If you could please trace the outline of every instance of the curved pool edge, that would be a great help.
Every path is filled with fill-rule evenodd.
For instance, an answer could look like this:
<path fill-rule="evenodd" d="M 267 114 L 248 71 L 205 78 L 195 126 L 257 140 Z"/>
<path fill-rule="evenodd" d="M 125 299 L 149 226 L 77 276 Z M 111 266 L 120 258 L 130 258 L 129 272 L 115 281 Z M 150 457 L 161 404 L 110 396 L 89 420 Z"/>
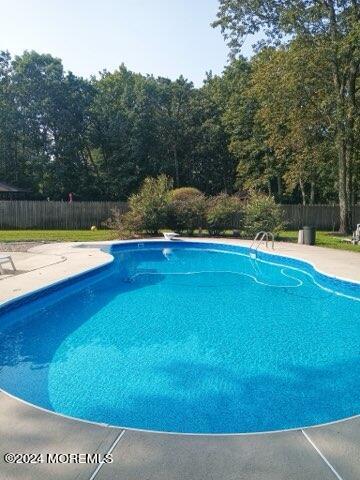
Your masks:
<path fill-rule="evenodd" d="M 355 415 L 323 423 L 300 427 L 296 427 L 285 429 L 280 429 L 256 432 L 220 433 L 201 433 L 179 432 L 145 429 L 123 426 L 115 425 L 88 420 L 56 412 L 34 404 L 12 394 L 0 388 L 0 393 L 2 393 L 15 401 L 45 413 L 69 420 L 74 422 L 78 422 L 105 428 L 108 428 L 153 434 L 159 434 L 176 436 L 195 437 L 231 437 L 258 436 L 300 431 L 325 427 L 346 422 L 350 422 L 360 417 L 360 413 Z"/>
<path fill-rule="evenodd" d="M 182 240 L 170 241 L 163 239 L 146 239 L 126 240 L 107 242 L 97 242 L 91 245 L 82 243 L 74 245 L 74 249 L 83 248 L 94 248 L 108 254 L 110 258 L 96 266 L 92 266 L 81 271 L 34 289 L 10 299 L 0 302 L 0 314 L 10 308 L 15 308 L 19 305 L 29 302 L 37 298 L 45 291 L 52 292 L 80 280 L 86 279 L 90 275 L 94 275 L 110 266 L 114 260 L 112 253 L 113 247 L 134 244 L 145 244 L 149 243 L 172 244 L 180 243 L 185 244 L 193 243 L 199 246 L 206 244 L 221 246 L 232 246 L 235 250 L 241 247 L 249 251 L 249 245 L 239 241 L 235 243 L 220 239 L 195 239 L 190 238 Z M 75 422 L 79 422 L 100 427 L 152 434 L 158 434 L 191 437 L 237 437 L 266 435 L 290 432 L 299 432 L 306 430 L 315 429 L 351 421 L 360 418 L 360 413 L 355 415 L 323 423 L 301 427 L 255 432 L 223 433 L 196 433 L 163 431 L 128 427 L 109 424 L 73 417 L 38 406 L 20 398 L 0 388 L 0 392 L 17 402 L 46 413 Z M 352 280 L 323 272 L 318 267 L 308 260 L 296 258 L 283 254 L 279 254 L 275 251 L 261 249 L 257 251 L 260 255 L 256 258 L 267 261 L 267 257 L 272 258 L 276 257 L 280 259 L 291 260 L 295 265 L 288 265 L 293 268 L 299 268 L 299 266 L 305 266 L 328 280 L 359 287 L 360 281 Z"/>

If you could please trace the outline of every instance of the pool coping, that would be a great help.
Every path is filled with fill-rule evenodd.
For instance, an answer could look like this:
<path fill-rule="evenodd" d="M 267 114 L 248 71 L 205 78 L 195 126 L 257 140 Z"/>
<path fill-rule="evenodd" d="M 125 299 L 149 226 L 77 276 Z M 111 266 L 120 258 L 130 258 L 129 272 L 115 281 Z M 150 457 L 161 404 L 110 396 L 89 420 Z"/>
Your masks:
<path fill-rule="evenodd" d="M 261 432 L 249 432 L 214 434 L 206 434 L 156 431 L 115 426 L 76 418 L 68 416 L 34 405 L 0 389 L 1 392 L 21 407 L 21 404 L 41 412 L 45 415 L 54 416 L 61 420 L 84 424 L 90 427 L 97 427 L 115 430 L 119 432 L 130 432 L 152 436 L 167 435 L 172 437 L 193 438 L 213 439 L 227 437 L 248 439 L 259 437 L 263 437 L 277 435 L 286 435 L 292 432 L 301 432 L 311 445 L 312 441 L 310 437 L 313 431 L 325 430 L 332 426 L 340 426 L 344 425 L 351 428 L 352 423 L 354 430 L 358 428 L 356 420 L 360 418 L 360 414 L 329 422 L 312 426 Z M 61 288 L 64 283 L 74 280 L 108 265 L 113 261 L 113 256 L 112 259 L 104 262 L 103 258 L 99 261 L 99 265 L 81 271 L 64 279 L 61 279 L 10 299 L 4 302 L 0 303 L 0 309 L 8 304 L 15 303 L 22 299 L 30 297 L 36 293 L 40 293 L 52 286 Z M 73 248 L 97 248 L 108 253 L 111 245 L 121 244 L 153 242 L 154 240 L 161 241 L 158 239 L 138 239 L 133 241 L 101 242 L 95 242 L 91 245 L 87 244 L 76 244 Z M 328 277 L 334 277 L 341 281 L 349 282 L 358 285 L 360 282 L 339 277 L 318 270 L 317 266 L 306 260 L 299 259 L 301 262 L 306 263 L 314 268 L 314 270 Z M 216 239 L 216 242 L 211 239 L 196 239 L 196 241 L 216 244 L 220 243 L 227 244 L 226 239 Z M 318 448 L 320 456 L 325 458 L 324 462 L 327 463 L 327 459 Z M 275 252 L 265 252 L 271 255 L 280 256 Z M 236 242 L 237 245 L 247 247 L 248 245 Z M 294 258 L 294 257 L 281 254 L 279 255 L 288 258 Z M 115 452 L 120 448 L 116 445 Z M 337 472 L 338 478 L 343 478 Z M 315 451 L 317 447 L 313 445 Z M 191 242 L 195 239 L 189 239 Z M 90 476 L 91 479 L 96 477 Z M 332 469 L 330 464 L 329 468 Z"/>

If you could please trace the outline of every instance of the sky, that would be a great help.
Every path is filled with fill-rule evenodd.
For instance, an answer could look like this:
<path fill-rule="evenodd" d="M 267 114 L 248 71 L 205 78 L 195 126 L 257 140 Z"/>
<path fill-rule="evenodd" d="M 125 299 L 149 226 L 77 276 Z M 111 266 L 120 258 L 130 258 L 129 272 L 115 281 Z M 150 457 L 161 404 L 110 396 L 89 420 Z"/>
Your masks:
<path fill-rule="evenodd" d="M 175 79 L 181 74 L 197 86 L 201 85 L 207 70 L 217 74 L 221 73 L 227 62 L 228 50 L 219 29 L 214 29 L 209 25 L 216 17 L 218 1 L 212 0 L 0 0 L 1 21 L 0 36 L 0 50 L 8 50 L 13 56 L 20 54 L 25 50 L 35 50 L 40 53 L 48 53 L 62 59 L 65 70 L 71 70 L 74 74 L 86 77 L 104 70 L 113 71 L 122 63 L 135 72 L 148 73 Z M 252 52 L 250 39 L 244 46 L 243 54 L 249 56 Z"/>

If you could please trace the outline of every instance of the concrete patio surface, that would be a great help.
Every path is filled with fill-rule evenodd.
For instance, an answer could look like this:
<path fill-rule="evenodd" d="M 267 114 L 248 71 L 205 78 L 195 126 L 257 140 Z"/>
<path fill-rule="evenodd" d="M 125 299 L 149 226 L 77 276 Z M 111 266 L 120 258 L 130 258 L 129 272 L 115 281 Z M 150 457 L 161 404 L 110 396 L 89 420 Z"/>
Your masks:
<path fill-rule="evenodd" d="M 183 435 L 125 430 L 71 419 L 33 407 L 0 391 L 0 480 L 49 480 L 53 479 L 110 480 L 309 480 L 360 480 L 360 417 L 308 429 L 259 434 L 237 435 Z M 21 273 L 0 278 L 0 302 L 17 296 L 88 269 L 112 261 L 111 255 L 98 249 L 113 242 L 96 242 L 81 248 L 75 243 L 41 245 L 33 248 L 25 254 L 14 253 L 13 257 Z M 322 272 L 360 282 L 360 255 L 356 253 L 292 244 L 277 243 L 275 253 L 307 260 Z M 79 453 L 98 454 L 113 453 L 113 463 L 87 464 L 70 463 L 54 464 L 45 463 L 28 465 L 4 463 L 5 452 L 20 453 Z M 249 244 L 245 241 L 217 239 L 212 241 Z"/>
<path fill-rule="evenodd" d="M 10 268 L 5 270 L 6 274 L 0 276 L 0 303 L 5 301 L 25 294 L 54 282 L 64 279 L 95 267 L 103 265 L 112 261 L 112 256 L 96 248 L 76 248 L 80 245 L 74 242 L 70 243 L 47 244 L 31 248 L 26 253 L 16 252 L 10 252 L 18 271 L 14 275 Z M 0 252 L 0 254 L 9 254 L 9 252 Z"/>
<path fill-rule="evenodd" d="M 71 479 L 88 480 L 97 466 L 93 464 L 57 463 L 23 464 L 9 464 L 4 461 L 4 454 L 9 452 L 14 453 L 41 453 L 45 454 L 62 453 L 98 453 L 105 454 L 119 435 L 118 429 L 108 428 L 91 424 L 86 422 L 74 421 L 33 407 L 17 400 L 3 393 L 0 393 L 0 480 L 30 480 Z"/>
<path fill-rule="evenodd" d="M 0 255 L 10 255 L 14 262 L 16 269 L 15 275 L 17 275 L 32 271 L 33 271 L 59 263 L 63 262 L 67 259 L 60 255 L 45 254 L 41 254 L 33 252 L 5 252 L 0 251 Z M 0 281 L 14 276 L 14 272 L 10 265 L 11 264 L 4 264 L 3 268 L 5 272 L 4 274 L 0 275 Z"/>

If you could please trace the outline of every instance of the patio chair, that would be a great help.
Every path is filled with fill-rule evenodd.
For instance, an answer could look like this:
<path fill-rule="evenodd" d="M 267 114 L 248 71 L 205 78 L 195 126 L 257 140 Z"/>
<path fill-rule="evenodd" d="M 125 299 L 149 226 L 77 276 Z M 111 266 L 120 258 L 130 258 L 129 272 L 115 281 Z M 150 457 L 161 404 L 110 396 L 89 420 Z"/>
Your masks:
<path fill-rule="evenodd" d="M 11 255 L 0 255 L 0 274 L 4 274 L 5 273 L 3 268 L 2 265 L 5 264 L 11 264 L 12 268 L 15 273 L 16 269 L 16 268 L 12 259 Z"/>
<path fill-rule="evenodd" d="M 357 224 L 356 230 L 353 233 L 352 240 L 351 238 L 351 243 L 355 244 L 359 244 L 360 242 L 360 224 Z"/>

